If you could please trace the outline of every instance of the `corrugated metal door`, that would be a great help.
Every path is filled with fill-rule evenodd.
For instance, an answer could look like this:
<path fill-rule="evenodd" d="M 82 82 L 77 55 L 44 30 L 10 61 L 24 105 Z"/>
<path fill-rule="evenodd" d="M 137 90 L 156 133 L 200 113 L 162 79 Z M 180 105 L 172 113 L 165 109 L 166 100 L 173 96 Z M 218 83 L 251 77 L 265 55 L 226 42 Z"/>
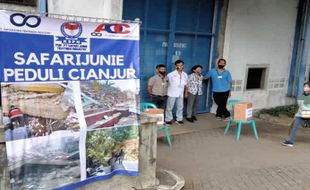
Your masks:
<path fill-rule="evenodd" d="M 174 61 L 178 59 L 184 60 L 185 64 L 185 72 L 189 73 L 192 66 L 199 64 L 204 66 L 204 74 L 209 67 L 210 58 L 214 11 L 215 4 L 214 0 L 123 0 L 123 19 L 133 20 L 138 18 L 142 21 L 141 30 L 140 58 L 141 68 L 141 93 L 142 101 L 148 100 L 147 87 L 147 80 L 153 75 L 157 64 L 165 64 L 169 72 L 174 70 Z M 200 99 L 199 108 L 199 112 L 205 112 L 210 110 L 206 103 L 207 99 L 206 85 L 204 85 L 204 95 Z"/>

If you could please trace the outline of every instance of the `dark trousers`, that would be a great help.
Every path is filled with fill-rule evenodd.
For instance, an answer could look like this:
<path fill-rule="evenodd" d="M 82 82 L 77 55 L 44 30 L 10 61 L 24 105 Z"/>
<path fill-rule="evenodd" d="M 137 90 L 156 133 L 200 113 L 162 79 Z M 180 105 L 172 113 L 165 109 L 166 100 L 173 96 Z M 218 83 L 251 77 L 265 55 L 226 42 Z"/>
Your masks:
<path fill-rule="evenodd" d="M 194 95 L 195 94 L 188 93 L 187 104 L 187 118 L 191 118 L 192 116 L 196 116 L 198 103 L 199 96 L 198 94 Z"/>
<path fill-rule="evenodd" d="M 151 102 L 155 104 L 158 108 L 165 109 L 166 105 L 166 102 L 167 96 L 163 96 L 151 95 Z"/>
<path fill-rule="evenodd" d="M 228 92 L 213 92 L 213 98 L 218 107 L 217 108 L 216 113 L 216 117 L 222 117 L 226 118 L 230 116 L 230 112 L 228 111 L 226 107 L 228 98 L 229 96 L 230 91 L 226 91 Z"/>

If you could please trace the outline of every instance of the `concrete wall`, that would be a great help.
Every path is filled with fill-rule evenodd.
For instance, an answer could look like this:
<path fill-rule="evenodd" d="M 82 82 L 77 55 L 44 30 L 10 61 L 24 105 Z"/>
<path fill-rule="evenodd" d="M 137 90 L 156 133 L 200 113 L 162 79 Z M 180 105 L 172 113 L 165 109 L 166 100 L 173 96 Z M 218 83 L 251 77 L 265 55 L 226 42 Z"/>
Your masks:
<path fill-rule="evenodd" d="M 90 0 L 92 1 L 84 0 L 78 0 L 80 1 L 72 0 L 48 0 L 48 12 L 50 13 L 68 15 L 82 16 L 89 17 L 105 18 L 112 19 L 121 19 L 122 17 L 122 0 Z"/>
<path fill-rule="evenodd" d="M 227 18 L 228 6 L 229 0 L 224 0 L 223 2 L 223 6 L 221 10 L 220 19 L 220 25 L 218 37 L 217 49 L 217 53 L 218 57 L 223 57 L 224 42 L 225 38 L 226 22 Z"/>
<path fill-rule="evenodd" d="M 286 97 L 291 58 L 297 11 L 298 0 L 230 0 L 228 7 L 223 57 L 227 59 L 227 69 L 231 71 L 234 82 L 232 96 L 234 98 L 239 98 L 244 101 L 250 101 L 254 103 L 254 109 L 288 104 L 292 103 L 292 99 Z M 267 68 L 265 88 L 258 90 L 246 90 L 247 67 L 256 66 L 266 66 Z"/>
<path fill-rule="evenodd" d="M 12 4 L 0 3 L 0 9 L 11 10 L 16 10 L 30 12 L 36 12 L 38 11 L 37 7 L 29 6 L 24 6 Z"/>
<path fill-rule="evenodd" d="M 66 15 L 70 15 L 90 17 L 103 18 L 114 19 L 118 20 L 122 18 L 122 0 L 91 0 L 93 1 L 81 0 L 78 1 L 74 0 L 48 0 L 47 2 L 48 12 L 50 13 Z M 29 6 L 24 6 L 13 4 L 0 3 L 0 9 L 15 10 L 25 11 L 32 12 L 38 12 L 39 10 L 38 6 L 37 7 Z M 38 5 L 40 0 L 38 0 Z"/>

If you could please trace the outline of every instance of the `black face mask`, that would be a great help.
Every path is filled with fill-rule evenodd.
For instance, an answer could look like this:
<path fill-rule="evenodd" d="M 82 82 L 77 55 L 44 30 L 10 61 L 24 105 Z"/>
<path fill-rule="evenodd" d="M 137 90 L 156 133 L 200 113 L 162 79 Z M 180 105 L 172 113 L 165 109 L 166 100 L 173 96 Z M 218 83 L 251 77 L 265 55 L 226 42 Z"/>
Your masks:
<path fill-rule="evenodd" d="M 226 66 L 221 65 L 218 65 L 218 68 L 222 69 Z"/>
<path fill-rule="evenodd" d="M 158 73 L 162 75 L 165 75 L 166 74 L 165 70 L 164 72 L 159 71 Z"/>

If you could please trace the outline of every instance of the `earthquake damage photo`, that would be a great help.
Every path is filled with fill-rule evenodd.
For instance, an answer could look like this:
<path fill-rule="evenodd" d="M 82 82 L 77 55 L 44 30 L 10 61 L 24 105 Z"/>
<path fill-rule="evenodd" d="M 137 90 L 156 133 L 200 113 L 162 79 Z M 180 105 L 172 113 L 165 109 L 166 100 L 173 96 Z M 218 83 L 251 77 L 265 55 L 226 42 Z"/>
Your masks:
<path fill-rule="evenodd" d="M 12 189 L 33 189 L 37 188 L 44 189 L 49 189 L 56 186 L 63 185 L 79 181 L 80 177 L 79 146 L 80 128 L 73 99 L 73 90 L 69 83 L 37 83 L 9 84 L 1 84 L 3 114 L 3 118 L 5 129 L 5 136 L 8 159 L 8 165 Z"/>

